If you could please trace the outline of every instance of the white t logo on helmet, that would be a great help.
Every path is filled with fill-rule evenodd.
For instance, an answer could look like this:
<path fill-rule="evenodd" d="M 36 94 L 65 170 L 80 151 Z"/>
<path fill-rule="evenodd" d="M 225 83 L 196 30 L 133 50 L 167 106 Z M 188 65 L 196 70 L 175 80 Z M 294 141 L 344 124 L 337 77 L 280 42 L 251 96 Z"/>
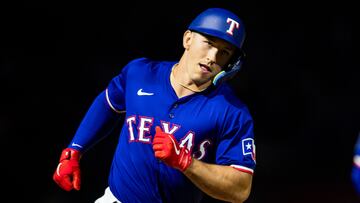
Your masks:
<path fill-rule="evenodd" d="M 236 21 L 230 18 L 227 18 L 227 23 L 231 25 L 230 26 L 229 28 L 226 32 L 231 35 L 233 35 L 233 32 L 236 27 L 238 30 L 239 26 L 239 23 Z"/>

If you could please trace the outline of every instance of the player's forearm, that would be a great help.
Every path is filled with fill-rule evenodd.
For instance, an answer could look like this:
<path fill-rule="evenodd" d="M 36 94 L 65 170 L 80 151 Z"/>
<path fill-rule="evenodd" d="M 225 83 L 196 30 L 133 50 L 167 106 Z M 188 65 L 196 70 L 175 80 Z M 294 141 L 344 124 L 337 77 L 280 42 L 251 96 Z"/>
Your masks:
<path fill-rule="evenodd" d="M 68 147 L 76 149 L 82 152 L 84 152 L 97 142 L 108 134 L 112 129 L 114 125 L 117 121 L 120 115 L 114 112 L 113 112 L 106 102 L 105 93 L 103 92 L 98 95 L 90 107 L 83 119 L 76 133 Z"/>
<path fill-rule="evenodd" d="M 193 183 L 203 191 L 214 198 L 226 201 L 240 203 L 245 201 L 248 197 L 251 189 L 252 175 L 238 171 L 229 166 L 224 166 L 209 164 L 193 159 L 192 163 L 187 169 L 184 173 Z"/>

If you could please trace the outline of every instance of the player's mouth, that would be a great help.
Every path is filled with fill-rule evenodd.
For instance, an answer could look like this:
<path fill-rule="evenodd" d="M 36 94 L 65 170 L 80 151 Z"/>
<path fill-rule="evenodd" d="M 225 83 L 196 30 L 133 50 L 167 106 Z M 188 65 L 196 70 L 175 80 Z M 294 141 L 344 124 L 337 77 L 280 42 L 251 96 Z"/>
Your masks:
<path fill-rule="evenodd" d="M 211 73 L 212 71 L 210 67 L 206 65 L 202 64 L 199 64 L 202 71 L 202 72 L 207 73 Z"/>

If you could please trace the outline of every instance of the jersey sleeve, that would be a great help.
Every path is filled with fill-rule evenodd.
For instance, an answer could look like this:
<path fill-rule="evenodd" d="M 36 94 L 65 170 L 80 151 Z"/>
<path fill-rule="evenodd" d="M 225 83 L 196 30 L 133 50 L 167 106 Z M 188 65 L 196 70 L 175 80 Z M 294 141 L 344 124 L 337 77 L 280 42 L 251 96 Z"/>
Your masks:
<path fill-rule="evenodd" d="M 227 117 L 228 122 L 225 122 L 216 151 L 216 163 L 222 165 L 228 165 L 236 169 L 253 175 L 256 164 L 255 142 L 254 138 L 253 125 L 253 120 L 248 112 L 240 112 Z"/>
<path fill-rule="evenodd" d="M 112 110 L 118 113 L 125 111 L 125 82 L 124 82 L 126 74 L 124 70 L 119 75 L 113 78 L 106 89 L 106 100 L 108 104 Z"/>
<path fill-rule="evenodd" d="M 108 104 L 112 110 L 118 113 L 123 113 L 126 109 L 126 99 L 125 101 L 126 95 L 126 82 L 128 79 L 128 75 L 129 69 L 130 69 L 138 64 L 140 60 L 141 61 L 145 59 L 144 58 L 140 58 L 131 61 L 122 69 L 120 74 L 114 77 L 109 83 L 106 89 L 106 99 Z"/>

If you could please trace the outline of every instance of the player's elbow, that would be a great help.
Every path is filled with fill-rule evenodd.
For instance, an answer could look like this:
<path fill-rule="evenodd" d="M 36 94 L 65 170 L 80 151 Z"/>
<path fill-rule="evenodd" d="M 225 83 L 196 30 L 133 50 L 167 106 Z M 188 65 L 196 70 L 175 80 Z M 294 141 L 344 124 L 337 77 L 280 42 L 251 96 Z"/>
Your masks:
<path fill-rule="evenodd" d="M 247 186 L 249 187 L 243 188 L 235 193 L 233 199 L 232 203 L 242 203 L 247 200 L 250 194 L 251 188 L 251 186 Z"/>

